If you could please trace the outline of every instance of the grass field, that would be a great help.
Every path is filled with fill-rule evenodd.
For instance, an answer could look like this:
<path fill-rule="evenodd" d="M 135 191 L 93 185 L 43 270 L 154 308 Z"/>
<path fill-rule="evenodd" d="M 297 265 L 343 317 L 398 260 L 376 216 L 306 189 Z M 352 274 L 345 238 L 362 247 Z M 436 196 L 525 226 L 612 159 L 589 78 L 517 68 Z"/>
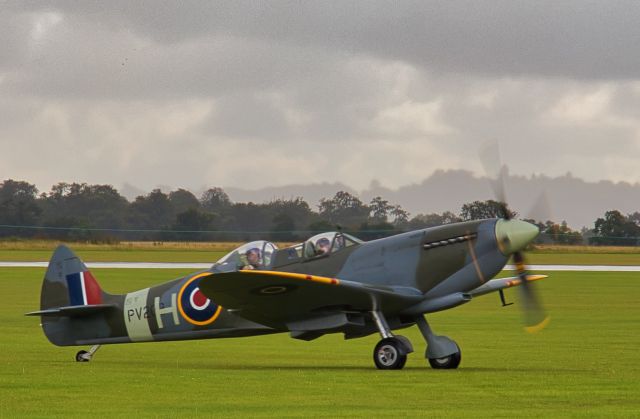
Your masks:
<path fill-rule="evenodd" d="M 73 250 L 82 256 L 83 260 L 90 262 L 107 262 L 111 261 L 134 262 L 180 262 L 213 263 L 229 251 L 244 243 L 234 242 L 218 242 L 214 243 L 200 242 L 123 242 L 116 244 L 67 243 Z M 60 242 L 48 240 L 18 240 L 14 241 L 0 241 L 0 261 L 48 261 L 53 251 Z M 290 243 L 278 243 L 283 247 Z"/>
<path fill-rule="evenodd" d="M 91 363 L 81 364 L 72 361 L 77 348 L 59 348 L 47 343 L 35 318 L 23 317 L 23 313 L 37 308 L 43 268 L 0 268 L 0 294 L 4 300 L 0 310 L 0 416 L 75 417 L 104 416 L 150 417 L 345 416 L 372 417 L 386 416 L 563 417 L 587 416 L 608 417 L 631 417 L 640 415 L 640 346 L 638 298 L 640 294 L 640 278 L 634 273 L 557 273 L 537 284 L 552 317 L 551 325 L 541 333 L 532 336 L 522 332 L 517 304 L 501 309 L 496 295 L 483 296 L 464 306 L 429 316 L 434 329 L 455 339 L 463 350 L 461 369 L 450 371 L 431 370 L 423 358 L 424 344 L 416 327 L 401 332 L 412 340 L 416 348 L 403 371 L 377 371 L 373 366 L 371 355 L 377 336 L 343 342 L 340 336 L 326 336 L 310 343 L 293 340 L 284 335 L 235 339 L 105 346 Z M 108 269 L 93 271 L 107 292 L 125 292 L 179 276 L 185 271 Z M 510 289 L 508 299 L 517 300 L 518 293 Z"/>
<path fill-rule="evenodd" d="M 116 250 L 112 251 L 106 250 L 84 249 L 78 249 L 71 244 L 71 248 L 86 262 L 158 262 L 213 263 L 228 252 L 224 251 L 180 250 L 166 250 L 162 249 L 152 250 Z M 53 253 L 53 250 L 0 250 L 0 261 L 48 261 Z"/>
<path fill-rule="evenodd" d="M 529 264 L 564 264 L 587 265 L 640 265 L 640 247 L 630 246 L 575 246 L 553 245 L 538 245 L 532 250 L 526 253 Z"/>
<path fill-rule="evenodd" d="M 155 242 L 125 242 L 117 244 L 68 243 L 68 245 L 87 262 L 179 262 L 212 263 L 242 243 Z M 526 253 L 529 264 L 567 264 L 590 265 L 640 265 L 640 247 L 566 246 L 541 245 Z M 58 242 L 52 241 L 24 241 L 0 241 L 0 261 L 48 261 Z M 278 243 L 282 247 L 291 243 Z"/>

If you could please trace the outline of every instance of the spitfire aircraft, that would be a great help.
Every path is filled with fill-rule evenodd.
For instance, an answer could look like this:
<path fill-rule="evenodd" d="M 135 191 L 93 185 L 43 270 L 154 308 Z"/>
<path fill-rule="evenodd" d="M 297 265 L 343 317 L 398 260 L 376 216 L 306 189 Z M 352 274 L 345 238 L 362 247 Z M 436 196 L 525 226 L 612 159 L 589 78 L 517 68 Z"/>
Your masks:
<path fill-rule="evenodd" d="M 526 326 L 532 330 L 542 327 L 548 322 L 528 282 L 545 277 L 540 275 L 526 275 L 521 251 L 539 234 L 535 225 L 506 217 L 456 223 L 413 231 L 381 239 L 365 242 L 341 231 L 319 234 L 300 244 L 280 249 L 269 241 L 255 241 L 239 247 L 222 258 L 210 268 L 160 285 L 120 295 L 106 294 L 86 265 L 67 247 L 61 244 L 54 252 L 43 280 L 40 310 L 27 314 L 40 317 L 45 336 L 56 346 L 93 345 L 89 351 L 81 350 L 76 355 L 77 362 L 89 361 L 101 345 L 122 343 L 236 337 L 288 332 L 292 338 L 310 341 L 331 333 L 342 333 L 346 339 L 363 337 L 377 332 L 381 337 L 373 352 L 374 363 L 378 369 L 402 369 L 413 346 L 406 337 L 396 335 L 391 331 L 417 325 L 427 344 L 425 356 L 434 369 L 456 369 L 461 361 L 461 352 L 456 342 L 445 336 L 435 335 L 424 315 L 460 306 L 483 294 L 499 292 L 504 306 L 503 288 L 518 286 L 523 290 Z M 518 276 L 492 280 L 504 267 L 511 256 L 515 259 Z"/>

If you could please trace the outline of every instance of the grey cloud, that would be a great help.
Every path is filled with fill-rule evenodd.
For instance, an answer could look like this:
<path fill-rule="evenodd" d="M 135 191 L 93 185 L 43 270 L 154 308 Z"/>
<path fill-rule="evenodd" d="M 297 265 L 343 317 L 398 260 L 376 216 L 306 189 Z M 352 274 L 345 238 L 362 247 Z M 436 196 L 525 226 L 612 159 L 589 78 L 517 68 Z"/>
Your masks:
<path fill-rule="evenodd" d="M 640 40 L 640 3 L 633 1 L 604 2 L 588 1 L 545 1 L 535 2 L 503 0 L 499 1 L 363 2 L 214 2 L 59 2 L 56 6 L 66 13 L 78 15 L 99 25 L 109 25 L 115 29 L 126 29 L 160 43 L 179 43 L 189 39 L 229 34 L 243 38 L 269 39 L 273 41 L 371 55 L 387 59 L 396 59 L 438 71 L 506 76 L 537 75 L 570 78 L 615 78 L 636 79 L 640 73 L 640 56 L 634 53 Z"/>
<path fill-rule="evenodd" d="M 274 100 L 267 95 L 239 95 L 220 97 L 216 103 L 216 110 L 215 115 L 206 127 L 210 131 L 228 137 L 239 138 L 288 139 L 291 135 L 291 129 L 282 110 Z"/>
<path fill-rule="evenodd" d="M 15 93 L 59 97 L 88 97 L 125 100 L 144 98 L 211 97 L 245 91 L 285 89 L 291 84 L 297 85 L 333 64 L 336 58 L 320 52 L 314 53 L 295 47 L 286 48 L 255 39 L 242 39 L 231 36 L 218 36 L 206 39 L 196 39 L 173 45 L 150 43 L 141 40 L 126 32 L 111 32 L 77 19 L 66 18 L 65 22 L 52 29 L 50 39 L 36 51 L 28 62 L 8 73 L 5 89 Z"/>
<path fill-rule="evenodd" d="M 640 2 L 522 2 L 518 1 L 464 2 L 339 2 L 330 4 L 315 2 L 186 2 L 113 2 L 55 2 L 44 7 L 37 3 L 10 3 L 16 14 L 5 19 L 12 23 L 0 29 L 7 46 L 3 48 L 4 62 L 15 56 L 12 73 L 5 74 L 4 88 L 19 93 L 126 98 L 130 97 L 215 96 L 239 89 L 288 89 L 303 93 L 306 86 L 331 80 L 331 69 L 337 63 L 360 56 L 374 60 L 399 60 L 434 75 L 452 73 L 475 77 L 545 77 L 611 79 L 636 79 L 640 73 L 640 55 L 633 53 L 640 42 Z M 29 35 L 24 33 L 25 22 L 37 14 L 57 10 L 65 20 L 51 30 L 50 40 L 37 46 L 27 61 L 17 56 L 28 47 Z M 302 100 L 329 95 L 330 102 L 339 102 L 341 92 L 348 92 L 350 85 L 343 81 L 334 89 L 319 88 Z"/>
<path fill-rule="evenodd" d="M 560 2 L 239 2 L 108 2 L 9 3 L 0 13 L 0 92 L 0 143 L 9 151 L 0 155 L 0 177 L 20 177 L 48 185 L 59 180 L 80 180 L 121 184 L 128 181 L 147 190 L 158 183 L 196 188 L 206 185 L 238 186 L 249 176 L 260 186 L 299 182 L 343 182 L 359 189 L 378 177 L 386 187 L 418 182 L 438 168 L 461 168 L 480 172 L 476 151 L 481 142 L 493 138 L 504 141 L 504 154 L 514 173 L 545 172 L 553 176 L 570 172 L 588 179 L 640 180 L 629 162 L 640 157 L 638 111 L 640 105 L 638 44 L 640 3 Z M 593 115 L 552 114 L 564 103 L 577 103 L 600 89 L 611 89 L 611 95 Z M 47 13 L 58 13 L 63 19 L 35 43 L 31 33 L 33 20 Z M 256 149 L 263 159 L 257 164 L 250 159 Z M 586 112 L 587 103 L 575 112 Z"/>
<path fill-rule="evenodd" d="M 3 44 L 0 50 L 0 75 L 4 72 L 14 69 L 24 62 L 28 53 L 27 47 L 29 40 L 29 21 L 28 16 L 21 14 L 14 15 L 5 10 L 0 10 L 0 38 Z"/>

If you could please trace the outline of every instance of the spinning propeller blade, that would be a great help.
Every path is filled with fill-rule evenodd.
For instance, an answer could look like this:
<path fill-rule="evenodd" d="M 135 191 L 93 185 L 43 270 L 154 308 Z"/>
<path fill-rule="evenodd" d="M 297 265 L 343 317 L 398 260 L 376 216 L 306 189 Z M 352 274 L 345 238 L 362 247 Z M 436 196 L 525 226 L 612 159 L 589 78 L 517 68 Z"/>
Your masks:
<path fill-rule="evenodd" d="M 490 180 L 497 200 L 501 205 L 503 225 L 498 228 L 504 232 L 498 235 L 499 244 L 504 254 L 512 254 L 518 276 L 522 282 L 520 287 L 524 317 L 524 327 L 527 332 L 534 333 L 544 329 L 548 324 L 550 319 L 547 315 L 533 286 L 527 279 L 526 261 L 522 249 L 538 235 L 538 228 L 526 222 L 512 219 L 512 214 L 506 203 L 505 182 L 505 176 L 506 166 L 502 165 L 498 143 L 492 142 L 483 147 L 480 152 L 480 158 L 486 173 Z"/>

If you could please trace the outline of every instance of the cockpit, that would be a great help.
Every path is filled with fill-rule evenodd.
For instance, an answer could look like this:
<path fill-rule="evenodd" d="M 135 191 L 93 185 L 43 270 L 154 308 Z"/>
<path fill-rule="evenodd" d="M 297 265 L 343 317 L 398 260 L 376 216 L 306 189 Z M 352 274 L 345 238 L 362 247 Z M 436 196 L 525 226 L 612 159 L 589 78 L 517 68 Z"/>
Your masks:
<path fill-rule="evenodd" d="M 277 249 L 276 245 L 268 241 L 261 240 L 248 243 L 241 246 L 232 251 L 219 260 L 216 264 L 220 268 L 224 267 L 230 270 L 246 270 L 267 268 L 271 266 L 274 253 Z"/>
<path fill-rule="evenodd" d="M 331 254 L 343 249 L 349 247 L 362 243 L 362 241 L 354 237 L 344 233 L 338 232 L 329 232 L 316 235 L 307 240 L 304 244 L 304 254 L 305 258 L 312 258 Z"/>
<path fill-rule="evenodd" d="M 239 270 L 270 269 L 290 264 L 324 257 L 361 243 L 362 241 L 350 235 L 340 232 L 326 232 L 314 236 L 302 243 L 279 250 L 274 243 L 262 240 L 248 243 L 241 246 L 230 252 L 215 263 L 216 270 L 226 272 Z"/>

